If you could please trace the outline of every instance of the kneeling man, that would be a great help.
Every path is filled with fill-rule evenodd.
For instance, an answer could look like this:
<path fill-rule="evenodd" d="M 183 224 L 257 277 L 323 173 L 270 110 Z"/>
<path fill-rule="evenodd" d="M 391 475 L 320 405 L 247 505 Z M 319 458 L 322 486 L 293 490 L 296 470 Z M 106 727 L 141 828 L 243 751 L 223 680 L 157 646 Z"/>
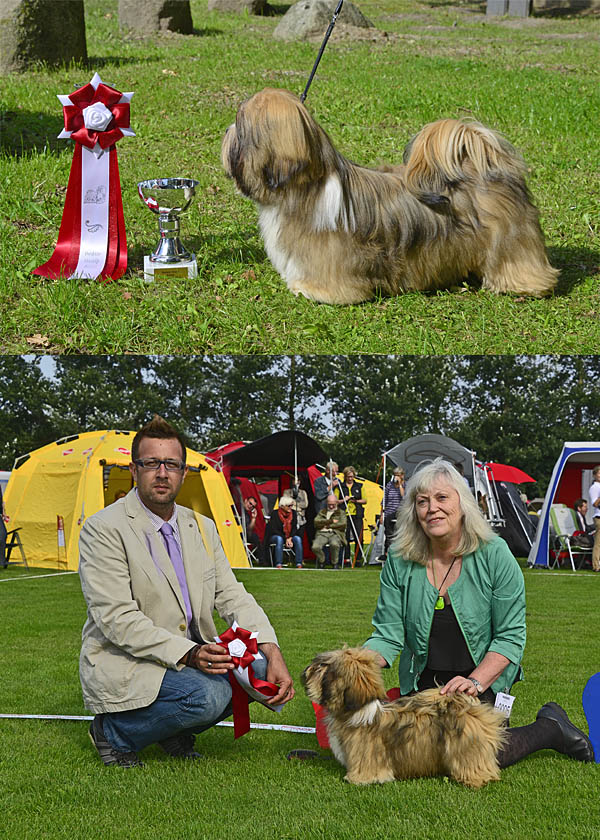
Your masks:
<path fill-rule="evenodd" d="M 83 527 L 80 540 L 80 579 L 88 610 L 80 659 L 80 676 L 86 708 L 96 713 L 89 733 L 105 765 L 140 766 L 138 751 L 155 742 L 169 755 L 184 758 L 199 758 L 194 749 L 195 735 L 231 714 L 231 690 L 227 674 L 234 666 L 226 648 L 211 641 L 218 634 L 213 619 L 213 609 L 230 625 L 235 619 L 242 628 L 258 632 L 259 648 L 266 658 L 254 663 L 255 676 L 277 684 L 280 691 L 268 702 L 273 705 L 289 702 L 294 696 L 293 684 L 267 615 L 234 576 L 212 520 L 201 516 L 201 531 L 192 511 L 174 503 L 187 472 L 185 443 L 178 432 L 157 416 L 134 436 L 130 469 L 136 485 L 127 496 L 89 518 Z"/>
<path fill-rule="evenodd" d="M 345 535 L 347 519 L 346 514 L 338 508 L 338 500 L 335 495 L 331 494 L 327 496 L 326 507 L 319 511 L 314 519 L 315 535 L 312 545 L 312 549 L 316 556 L 318 567 L 323 569 L 325 561 L 324 548 L 328 545 L 330 550 L 332 566 L 337 569 L 341 547 L 346 545 Z"/>

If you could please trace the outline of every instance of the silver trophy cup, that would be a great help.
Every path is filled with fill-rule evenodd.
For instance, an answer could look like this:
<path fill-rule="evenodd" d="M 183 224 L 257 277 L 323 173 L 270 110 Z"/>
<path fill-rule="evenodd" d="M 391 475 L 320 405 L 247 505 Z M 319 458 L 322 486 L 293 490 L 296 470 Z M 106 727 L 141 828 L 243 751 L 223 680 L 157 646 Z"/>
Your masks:
<path fill-rule="evenodd" d="M 146 280 L 161 279 L 172 277 L 187 277 L 192 278 L 197 276 L 197 264 L 195 258 L 184 246 L 179 238 L 180 228 L 179 216 L 187 210 L 192 201 L 199 182 L 193 179 L 177 178 L 160 178 L 138 182 L 138 192 L 141 199 L 150 210 L 158 215 L 160 240 L 154 252 L 150 255 L 144 257 L 144 274 Z"/>

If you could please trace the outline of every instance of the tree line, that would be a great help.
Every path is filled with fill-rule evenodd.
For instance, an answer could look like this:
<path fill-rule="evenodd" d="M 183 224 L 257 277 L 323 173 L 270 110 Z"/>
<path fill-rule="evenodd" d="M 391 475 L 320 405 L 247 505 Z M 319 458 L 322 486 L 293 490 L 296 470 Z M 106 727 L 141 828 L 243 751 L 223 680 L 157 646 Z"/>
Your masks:
<path fill-rule="evenodd" d="M 66 435 L 103 428 L 137 429 L 157 412 L 178 427 L 193 448 L 202 452 L 234 440 L 254 440 L 282 429 L 295 428 L 313 436 L 340 465 L 352 464 L 365 477 L 376 478 L 382 453 L 403 440 L 421 433 L 444 434 L 475 451 L 479 459 L 508 463 L 522 468 L 539 481 L 529 492 L 543 492 L 564 440 L 600 440 L 600 356 L 315 356 L 157 356 L 56 356 L 50 377 L 44 371 L 40 357 L 0 356 L 0 469 L 11 469 L 14 458 Z"/>

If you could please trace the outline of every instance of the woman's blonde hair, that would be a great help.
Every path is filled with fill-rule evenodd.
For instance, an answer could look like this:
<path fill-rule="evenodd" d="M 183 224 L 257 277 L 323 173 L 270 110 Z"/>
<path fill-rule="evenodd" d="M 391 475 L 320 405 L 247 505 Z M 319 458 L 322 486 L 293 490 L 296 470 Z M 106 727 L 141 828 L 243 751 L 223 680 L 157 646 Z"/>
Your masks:
<path fill-rule="evenodd" d="M 436 481 L 440 479 L 447 483 L 458 493 L 462 519 L 462 535 L 455 550 L 457 555 L 465 555 L 473 552 L 483 543 L 488 542 L 494 537 L 494 533 L 482 514 L 475 499 L 471 493 L 466 482 L 453 465 L 441 458 L 436 458 L 433 462 L 419 469 L 410 479 L 407 484 L 404 500 L 399 509 L 396 530 L 391 549 L 393 555 L 400 556 L 407 561 L 425 565 L 431 554 L 430 542 L 418 520 L 416 508 L 416 498 L 418 494 L 428 492 Z"/>
<path fill-rule="evenodd" d="M 356 478 L 356 469 L 352 466 L 348 466 L 343 469 L 344 480 L 346 481 L 349 473 L 352 472 Z"/>

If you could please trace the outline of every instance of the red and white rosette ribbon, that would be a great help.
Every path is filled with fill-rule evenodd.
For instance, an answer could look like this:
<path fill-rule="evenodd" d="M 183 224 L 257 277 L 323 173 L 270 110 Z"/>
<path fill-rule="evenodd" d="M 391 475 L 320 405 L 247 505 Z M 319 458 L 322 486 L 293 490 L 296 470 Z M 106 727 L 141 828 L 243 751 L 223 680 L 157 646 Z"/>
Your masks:
<path fill-rule="evenodd" d="M 232 689 L 232 699 L 234 730 L 234 735 L 236 739 L 247 733 L 250 729 L 249 706 L 249 696 L 265 705 L 280 690 L 275 684 L 259 679 L 254 675 L 252 665 L 255 660 L 262 659 L 263 655 L 258 651 L 257 632 L 251 632 L 242 628 L 234 621 L 233 625 L 226 631 L 219 636 L 214 637 L 216 642 L 226 647 L 236 667 L 228 673 Z M 280 712 L 284 704 L 275 706 L 267 705 L 269 709 Z"/>
<path fill-rule="evenodd" d="M 49 261 L 35 269 L 32 273 L 53 279 L 63 276 L 70 278 L 85 278 L 118 279 L 127 269 L 127 250 L 120 180 L 115 143 L 124 136 L 136 136 L 129 127 L 131 92 L 123 93 L 103 83 L 97 72 L 90 82 L 69 95 L 57 95 L 63 107 L 65 129 L 57 137 L 75 140 L 75 147 L 57 245 Z"/>

